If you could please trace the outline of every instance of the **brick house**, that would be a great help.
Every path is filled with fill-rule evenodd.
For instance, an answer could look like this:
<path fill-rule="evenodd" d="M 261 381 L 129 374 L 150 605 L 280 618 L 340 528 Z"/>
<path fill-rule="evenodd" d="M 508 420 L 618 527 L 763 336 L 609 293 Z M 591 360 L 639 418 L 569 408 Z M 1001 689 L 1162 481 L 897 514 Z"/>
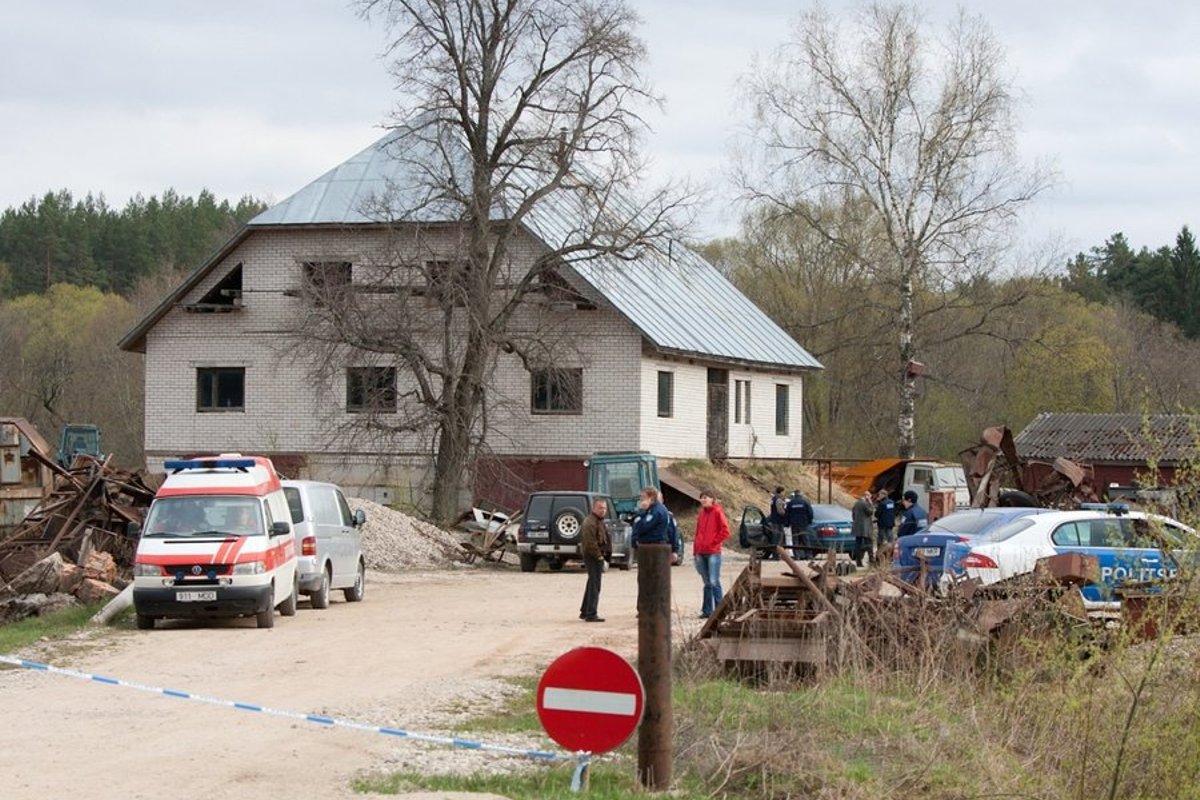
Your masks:
<path fill-rule="evenodd" d="M 428 435 L 349 434 L 365 388 L 387 388 L 390 402 L 403 404 L 405 374 L 395 366 L 347 352 L 344 366 L 317 379 L 295 333 L 305 312 L 306 284 L 334 279 L 352 290 L 367 292 L 379 264 L 396 260 L 397 231 L 420 225 L 422 252 L 403 255 L 430 265 L 455 245 L 455 226 L 433 219 L 382 222 L 363 210 L 400 181 L 403 164 L 391 155 L 404 131 L 392 132 L 250 222 L 180 284 L 119 343 L 123 350 L 145 353 L 145 447 L 148 469 L 157 470 L 164 458 L 185 453 L 231 451 L 271 455 L 286 474 L 334 481 L 380 501 L 419 502 L 427 484 L 430 447 Z M 700 256 L 679 244 L 633 261 L 565 263 L 555 269 L 555 283 L 522 310 L 521 323 L 556 345 L 553 372 L 532 368 L 513 355 L 500 352 L 489 374 L 485 469 L 477 469 L 476 496 L 504 503 L 531 487 L 579 485 L 587 455 L 602 450 L 647 450 L 665 459 L 722 457 L 795 458 L 802 456 L 803 375 L 822 366 Z M 569 210 L 550 207 L 528 218 L 510 261 L 517 271 L 571 229 Z M 500 471 L 517 480 L 502 490 L 495 483 Z"/>

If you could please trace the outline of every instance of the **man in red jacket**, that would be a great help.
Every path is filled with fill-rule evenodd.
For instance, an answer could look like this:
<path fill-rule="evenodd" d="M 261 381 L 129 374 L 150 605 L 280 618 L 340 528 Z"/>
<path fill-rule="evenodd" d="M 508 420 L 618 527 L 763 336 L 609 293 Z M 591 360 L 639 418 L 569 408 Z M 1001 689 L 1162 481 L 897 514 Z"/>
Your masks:
<path fill-rule="evenodd" d="M 705 618 L 710 616 L 722 599 L 723 593 L 720 582 L 721 556 L 723 542 L 729 537 L 729 524 L 722 507 L 716 500 L 712 492 L 705 489 L 700 495 L 701 507 L 697 521 L 693 549 L 695 567 L 703 581 L 703 599 L 700 617 Z"/>

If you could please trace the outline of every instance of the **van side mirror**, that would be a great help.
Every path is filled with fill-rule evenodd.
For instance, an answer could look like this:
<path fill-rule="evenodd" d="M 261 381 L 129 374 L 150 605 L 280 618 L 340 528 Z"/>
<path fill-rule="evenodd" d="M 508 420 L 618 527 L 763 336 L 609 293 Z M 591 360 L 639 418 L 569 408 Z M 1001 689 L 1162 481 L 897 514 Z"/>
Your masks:
<path fill-rule="evenodd" d="M 131 521 L 126 524 L 125 531 L 125 537 L 132 539 L 136 539 L 140 538 L 141 530 L 141 525 L 135 521 Z"/>
<path fill-rule="evenodd" d="M 364 510 L 359 509 L 354 512 L 353 518 L 354 526 L 357 527 L 362 527 L 366 521 L 366 516 Z"/>
<path fill-rule="evenodd" d="M 272 537 L 282 535 L 286 535 L 291 533 L 291 526 L 289 522 L 285 521 L 274 521 L 271 526 L 271 532 L 270 534 Z"/>

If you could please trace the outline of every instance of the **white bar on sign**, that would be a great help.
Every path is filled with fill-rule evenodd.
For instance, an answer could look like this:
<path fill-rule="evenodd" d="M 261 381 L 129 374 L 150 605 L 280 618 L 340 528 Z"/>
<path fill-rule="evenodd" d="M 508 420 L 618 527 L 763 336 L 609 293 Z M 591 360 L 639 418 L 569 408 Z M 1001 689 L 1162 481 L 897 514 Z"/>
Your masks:
<path fill-rule="evenodd" d="M 636 695 L 627 693 L 557 688 L 547 687 L 543 695 L 543 708 L 550 710 L 570 711 L 631 716 L 636 712 Z"/>

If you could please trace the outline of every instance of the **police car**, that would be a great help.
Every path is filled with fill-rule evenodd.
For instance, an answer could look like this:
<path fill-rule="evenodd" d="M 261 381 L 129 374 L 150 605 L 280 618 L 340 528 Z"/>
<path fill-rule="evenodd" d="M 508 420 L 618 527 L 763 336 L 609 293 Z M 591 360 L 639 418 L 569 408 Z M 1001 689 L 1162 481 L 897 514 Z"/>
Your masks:
<path fill-rule="evenodd" d="M 1200 562 L 1200 539 L 1192 528 L 1170 518 L 1133 511 L 1123 504 L 1086 504 L 1078 511 L 1057 511 L 1016 518 L 995 529 L 982 539 L 947 544 L 946 560 L 948 572 L 956 577 L 967 576 L 988 584 L 1031 572 L 1040 558 L 1067 553 L 1078 553 L 1094 556 L 1099 564 L 1100 582 L 1080 589 L 1088 611 L 1119 610 L 1119 601 L 1113 590 L 1124 584 L 1149 583 L 1173 578 L 1181 566 L 1190 568 Z"/>

